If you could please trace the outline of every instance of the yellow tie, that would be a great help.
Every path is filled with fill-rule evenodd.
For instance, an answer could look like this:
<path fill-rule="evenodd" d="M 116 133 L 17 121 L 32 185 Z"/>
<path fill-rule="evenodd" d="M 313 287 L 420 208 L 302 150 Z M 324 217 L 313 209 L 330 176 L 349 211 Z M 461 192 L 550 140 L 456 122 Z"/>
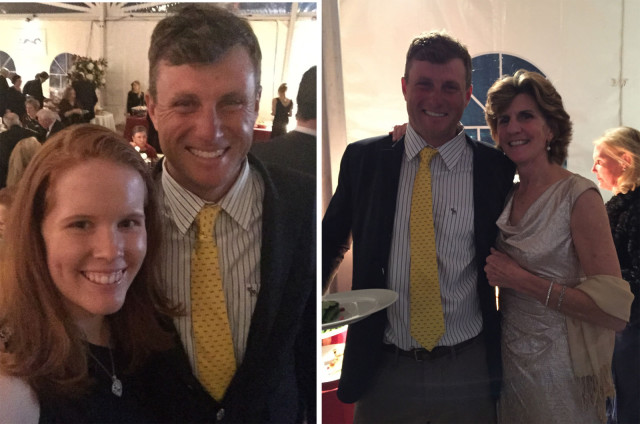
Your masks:
<path fill-rule="evenodd" d="M 236 370 L 236 365 L 232 339 L 228 318 L 220 268 L 218 262 L 218 253 L 215 239 L 213 235 L 215 221 L 221 208 L 217 205 L 205 205 L 197 215 L 198 236 L 196 246 L 193 252 L 191 262 L 191 304 L 192 322 L 195 340 L 199 379 L 213 397 L 217 400 L 221 400 Z"/>
<path fill-rule="evenodd" d="M 428 350 L 432 350 L 444 333 L 445 328 L 444 323 L 439 283 L 432 208 L 431 177 L 429 162 L 439 151 L 431 148 L 423 148 L 420 153 L 420 165 L 414 181 L 410 220 L 410 249 L 411 253 L 410 268 L 410 323 L 411 335 L 423 347 Z"/>

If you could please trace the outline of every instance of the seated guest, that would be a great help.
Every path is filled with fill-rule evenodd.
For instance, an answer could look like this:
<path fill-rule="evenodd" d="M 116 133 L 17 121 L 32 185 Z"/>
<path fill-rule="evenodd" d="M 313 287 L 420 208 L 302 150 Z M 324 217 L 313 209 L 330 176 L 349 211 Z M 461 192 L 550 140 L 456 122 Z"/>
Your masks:
<path fill-rule="evenodd" d="M 86 118 L 86 114 L 83 105 L 76 99 L 76 90 L 71 86 L 67 86 L 64 91 L 63 97 L 60 102 L 58 108 L 64 126 L 69 126 L 75 124 L 90 122 Z"/>
<path fill-rule="evenodd" d="M 9 70 L 3 67 L 0 67 L 0 116 L 4 115 L 6 111 L 6 98 L 7 94 L 6 93 L 9 88 L 7 81 L 8 76 L 9 77 Z"/>
<path fill-rule="evenodd" d="M 39 110 L 36 114 L 39 123 L 46 131 L 45 136 L 45 140 L 57 132 L 64 128 L 63 124 L 61 123 L 57 114 L 49 109 L 44 108 Z"/>
<path fill-rule="evenodd" d="M 7 178 L 9 159 L 14 148 L 20 140 L 31 137 L 35 137 L 35 133 L 32 131 L 22 127 L 22 124 L 17 114 L 9 112 L 3 117 L 4 123 L 8 129 L 7 131 L 0 133 L 0 188 L 5 187 Z"/>
<path fill-rule="evenodd" d="M 132 114 L 132 108 L 139 106 L 146 106 L 144 93 L 141 90 L 140 82 L 136 80 L 131 83 L 131 91 L 128 92 L 127 101 L 127 113 Z"/>
<path fill-rule="evenodd" d="M 26 113 L 22 118 L 22 122 L 24 127 L 33 131 L 38 135 L 36 137 L 41 144 L 45 139 L 47 131 L 40 125 L 37 119 L 37 113 L 40 109 L 40 104 L 38 100 L 34 98 L 28 98 L 25 102 Z"/>
<path fill-rule="evenodd" d="M 25 97 L 21 90 L 22 79 L 19 74 L 14 74 L 11 79 L 13 86 L 8 89 L 5 94 L 6 109 L 10 110 L 11 112 L 15 113 L 19 116 L 23 116 L 26 112 L 25 105 Z"/>
<path fill-rule="evenodd" d="M 296 100 L 298 105 L 296 116 L 297 125 L 294 130 L 264 143 L 254 143 L 251 148 L 251 152 L 260 159 L 266 162 L 278 163 L 303 172 L 316 176 L 316 67 L 314 66 L 305 72 L 301 80 Z"/>
<path fill-rule="evenodd" d="M 37 152 L 42 148 L 42 144 L 34 137 L 29 137 L 19 141 L 11 153 L 9 158 L 6 182 L 6 186 L 9 187 L 15 186 L 21 178 L 28 165 Z"/>
<path fill-rule="evenodd" d="M 132 133 L 132 138 L 130 144 L 142 155 L 146 155 L 142 157 L 147 158 L 151 160 L 157 159 L 157 153 L 155 149 L 147 142 L 147 130 L 143 125 L 138 125 L 133 128 Z"/>
<path fill-rule="evenodd" d="M 37 99 L 41 108 L 43 105 L 45 100 L 42 88 L 42 84 L 49 78 L 48 72 L 43 71 L 35 75 L 35 79 L 28 81 L 25 85 L 23 89 L 23 94 Z"/>
<path fill-rule="evenodd" d="M 216 422 L 217 405 L 193 375 L 170 318 L 176 311 L 161 291 L 158 280 L 160 220 L 154 185 L 144 161 L 113 131 L 94 125 L 76 125 L 62 131 L 45 144 L 33 160 L 17 189 L 16 197 L 9 214 L 5 237 L 9 249 L 2 251 L 6 260 L 0 278 L 0 422 Z"/>

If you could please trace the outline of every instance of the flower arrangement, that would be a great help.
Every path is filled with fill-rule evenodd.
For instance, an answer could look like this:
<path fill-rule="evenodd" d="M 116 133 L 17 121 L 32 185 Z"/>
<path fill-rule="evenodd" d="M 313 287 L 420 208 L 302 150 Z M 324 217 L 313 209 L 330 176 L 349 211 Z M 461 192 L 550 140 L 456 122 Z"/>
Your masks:
<path fill-rule="evenodd" d="M 81 80 L 86 80 L 92 83 L 97 88 L 105 87 L 106 81 L 105 75 L 106 77 L 107 62 L 103 57 L 96 60 L 83 56 L 73 55 L 73 64 L 69 70 L 68 74 L 72 81 Z"/>

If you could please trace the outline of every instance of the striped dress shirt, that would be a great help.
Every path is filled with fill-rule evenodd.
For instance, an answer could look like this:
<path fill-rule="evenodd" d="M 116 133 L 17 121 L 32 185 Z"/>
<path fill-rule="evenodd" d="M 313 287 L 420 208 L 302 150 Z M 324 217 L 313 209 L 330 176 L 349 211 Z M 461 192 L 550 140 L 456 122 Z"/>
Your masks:
<path fill-rule="evenodd" d="M 482 328 L 482 316 L 477 290 L 477 269 L 475 259 L 473 185 L 473 151 L 466 141 L 463 128 L 456 136 L 438 149 L 439 153 L 431 162 L 433 210 L 438 269 L 445 326 L 445 332 L 437 346 L 451 346 L 469 339 L 479 334 Z M 387 277 L 387 287 L 399 293 L 399 300 L 387 309 L 388 323 L 385 333 L 385 342 L 393 344 L 404 350 L 421 347 L 410 335 L 410 235 L 409 224 L 414 180 L 419 166 L 419 151 L 428 145 L 409 124 L 405 137 L 405 151 L 402 159 Z"/>
<path fill-rule="evenodd" d="M 264 181 L 258 172 L 250 167 L 246 159 L 236 182 L 220 201 L 221 211 L 215 225 L 214 236 L 218 246 L 220 267 L 237 365 L 242 363 L 252 316 L 260 287 L 260 268 L 262 229 L 262 215 L 264 192 Z M 196 354 L 192 327 L 191 314 L 190 280 L 191 253 L 195 247 L 197 236 L 196 216 L 206 201 L 180 186 L 168 173 L 165 161 L 161 178 L 161 204 L 163 208 L 162 282 L 168 296 L 174 301 L 183 304 L 187 315 L 176 318 L 176 325 L 192 366 L 197 376 Z"/>

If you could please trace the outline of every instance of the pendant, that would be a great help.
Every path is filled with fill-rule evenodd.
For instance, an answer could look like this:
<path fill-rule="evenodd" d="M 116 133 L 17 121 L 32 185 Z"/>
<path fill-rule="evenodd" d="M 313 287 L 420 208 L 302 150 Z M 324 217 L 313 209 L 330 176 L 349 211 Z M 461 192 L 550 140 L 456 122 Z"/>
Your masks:
<path fill-rule="evenodd" d="M 112 389 L 111 387 L 112 393 L 116 396 L 121 397 L 123 392 L 123 387 L 121 382 L 114 374 L 112 377 L 113 384 L 112 382 Z"/>

